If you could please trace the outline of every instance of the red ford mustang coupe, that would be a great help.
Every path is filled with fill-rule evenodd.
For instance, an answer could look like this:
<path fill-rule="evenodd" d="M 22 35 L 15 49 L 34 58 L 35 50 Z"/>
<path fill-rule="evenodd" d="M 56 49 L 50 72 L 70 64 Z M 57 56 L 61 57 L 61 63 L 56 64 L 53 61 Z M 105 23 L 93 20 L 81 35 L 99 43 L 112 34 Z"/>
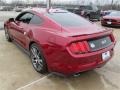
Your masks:
<path fill-rule="evenodd" d="M 111 12 L 109 15 L 103 16 L 103 18 L 101 20 L 101 24 L 104 26 L 116 26 L 120 27 L 120 11 L 115 11 Z"/>
<path fill-rule="evenodd" d="M 33 9 L 27 10 L 21 13 L 14 19 L 15 18 L 10 18 L 9 20 L 5 22 L 4 26 L 6 39 L 10 42 L 14 40 L 15 41 L 22 47 L 27 51 L 29 51 L 31 60 L 33 65 L 33 66 L 37 72 L 41 73 L 45 73 L 47 71 L 58 73 L 64 75 L 72 75 L 85 71 L 94 69 L 102 66 L 112 58 L 115 44 L 115 40 L 111 30 L 107 30 L 96 25 L 92 23 L 77 15 L 67 11 L 59 9 L 52 9 L 48 10 L 44 9 L 39 9 L 35 8 Z"/>

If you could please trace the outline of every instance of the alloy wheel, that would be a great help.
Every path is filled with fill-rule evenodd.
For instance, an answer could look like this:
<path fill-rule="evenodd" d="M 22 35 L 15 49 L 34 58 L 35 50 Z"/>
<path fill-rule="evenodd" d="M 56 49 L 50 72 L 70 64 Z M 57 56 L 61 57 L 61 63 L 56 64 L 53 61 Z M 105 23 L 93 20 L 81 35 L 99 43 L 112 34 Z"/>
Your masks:
<path fill-rule="evenodd" d="M 38 48 L 34 46 L 35 47 L 31 47 L 31 55 L 32 63 L 34 67 L 37 71 L 41 71 L 43 67 L 43 59 L 41 55 L 41 53 Z"/>

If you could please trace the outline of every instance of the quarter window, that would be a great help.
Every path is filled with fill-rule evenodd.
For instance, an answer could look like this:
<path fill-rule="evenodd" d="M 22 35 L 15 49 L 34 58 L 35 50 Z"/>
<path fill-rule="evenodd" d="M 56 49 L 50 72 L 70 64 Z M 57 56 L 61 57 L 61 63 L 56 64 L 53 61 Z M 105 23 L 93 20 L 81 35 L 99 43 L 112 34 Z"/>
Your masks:
<path fill-rule="evenodd" d="M 43 20 L 38 16 L 34 15 L 30 22 L 30 24 L 40 25 L 41 24 Z"/>

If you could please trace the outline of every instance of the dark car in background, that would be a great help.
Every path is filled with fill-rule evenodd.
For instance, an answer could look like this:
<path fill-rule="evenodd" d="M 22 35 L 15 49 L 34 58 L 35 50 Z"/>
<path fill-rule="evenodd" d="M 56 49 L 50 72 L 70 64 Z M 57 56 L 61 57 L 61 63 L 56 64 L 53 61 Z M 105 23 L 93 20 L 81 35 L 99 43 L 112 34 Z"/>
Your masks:
<path fill-rule="evenodd" d="M 87 18 L 92 21 L 95 20 L 100 20 L 100 11 L 97 6 L 89 5 L 82 5 L 77 8 L 79 9 L 75 9 L 74 13 L 75 13 L 84 17 Z"/>
<path fill-rule="evenodd" d="M 102 25 L 105 26 L 115 26 L 120 27 L 120 11 L 116 11 L 112 12 L 108 15 L 102 17 L 101 22 Z"/>

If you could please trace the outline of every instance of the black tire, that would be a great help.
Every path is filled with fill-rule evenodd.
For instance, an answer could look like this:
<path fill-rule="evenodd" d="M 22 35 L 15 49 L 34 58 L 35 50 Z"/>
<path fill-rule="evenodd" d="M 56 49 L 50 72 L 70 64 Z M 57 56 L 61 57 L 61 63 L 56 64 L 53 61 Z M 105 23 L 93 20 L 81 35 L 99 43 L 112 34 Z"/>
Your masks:
<path fill-rule="evenodd" d="M 32 64 L 34 68 L 37 72 L 42 73 L 43 74 L 48 72 L 46 71 L 48 71 L 46 62 L 41 50 L 40 49 L 37 44 L 33 43 L 30 47 L 30 56 Z"/>
<path fill-rule="evenodd" d="M 5 35 L 6 39 L 8 42 L 12 42 L 12 39 L 10 34 L 7 28 L 7 27 L 4 28 L 5 32 Z"/>
<path fill-rule="evenodd" d="M 87 14 L 86 19 L 90 21 L 90 16 L 88 15 Z"/>

